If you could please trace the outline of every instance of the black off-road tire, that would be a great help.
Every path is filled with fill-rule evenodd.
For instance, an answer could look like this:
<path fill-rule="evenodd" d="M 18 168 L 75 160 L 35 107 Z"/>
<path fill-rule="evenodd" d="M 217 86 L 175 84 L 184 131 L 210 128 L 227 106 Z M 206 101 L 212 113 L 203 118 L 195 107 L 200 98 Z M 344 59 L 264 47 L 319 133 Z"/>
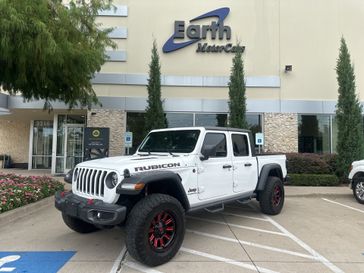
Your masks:
<path fill-rule="evenodd" d="M 353 194 L 355 198 L 360 204 L 364 204 L 364 178 L 362 177 L 359 177 L 355 178 L 352 189 L 353 189 Z"/>
<path fill-rule="evenodd" d="M 261 210 L 264 213 L 270 215 L 276 215 L 280 213 L 282 209 L 284 202 L 284 190 L 283 183 L 280 178 L 271 176 L 269 176 L 266 183 L 265 189 L 261 192 L 259 194 L 259 199 Z"/>
<path fill-rule="evenodd" d="M 174 257 L 180 248 L 184 238 L 185 230 L 185 215 L 183 207 L 178 200 L 171 196 L 162 194 L 153 194 L 147 196 L 141 200 L 134 206 L 129 215 L 126 225 L 126 245 L 130 255 L 140 262 L 149 266 L 156 266 L 167 262 Z M 157 246 L 154 245 L 157 239 Z"/>
<path fill-rule="evenodd" d="M 79 233 L 90 233 L 99 230 L 99 228 L 98 228 L 94 225 L 81 220 L 70 216 L 64 213 L 62 213 L 62 217 L 65 224 L 71 229 Z"/>

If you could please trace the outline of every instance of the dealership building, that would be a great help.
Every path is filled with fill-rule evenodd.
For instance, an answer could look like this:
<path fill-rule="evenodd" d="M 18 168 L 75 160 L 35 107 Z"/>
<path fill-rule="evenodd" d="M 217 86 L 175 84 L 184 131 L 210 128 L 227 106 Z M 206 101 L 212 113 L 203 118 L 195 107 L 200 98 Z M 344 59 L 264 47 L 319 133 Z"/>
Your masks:
<path fill-rule="evenodd" d="M 24 102 L 22 98 L 0 93 L 0 154 L 10 155 L 14 165 L 31 169 L 49 169 L 53 173 L 63 173 L 82 160 L 84 155 L 84 133 L 86 127 L 104 127 L 110 130 L 109 155 L 114 156 L 134 152 L 143 137 L 144 114 L 147 103 L 147 80 L 153 40 L 157 42 L 161 65 L 162 99 L 169 127 L 198 126 L 226 126 L 228 118 L 228 85 L 234 52 L 238 43 L 245 48 L 243 54 L 247 91 L 247 117 L 251 130 L 264 134 L 264 152 L 291 152 L 330 153 L 335 152 L 337 129 L 335 118 L 335 107 L 338 95 L 335 66 L 338 58 L 341 37 L 345 37 L 355 68 L 357 93 L 360 101 L 364 102 L 364 2 L 359 0 L 243 0 L 239 1 L 215 0 L 204 1 L 114 0 L 115 9 L 100 12 L 97 20 L 103 27 L 114 27 L 110 35 L 117 45 L 117 50 L 107 49 L 108 60 L 94 78 L 92 83 L 102 105 L 89 110 L 75 109 L 69 112 L 67 106 L 59 102 L 53 102 L 53 112 L 43 111 L 44 101 Z M 125 148 L 126 132 L 133 133 L 132 147 Z"/>

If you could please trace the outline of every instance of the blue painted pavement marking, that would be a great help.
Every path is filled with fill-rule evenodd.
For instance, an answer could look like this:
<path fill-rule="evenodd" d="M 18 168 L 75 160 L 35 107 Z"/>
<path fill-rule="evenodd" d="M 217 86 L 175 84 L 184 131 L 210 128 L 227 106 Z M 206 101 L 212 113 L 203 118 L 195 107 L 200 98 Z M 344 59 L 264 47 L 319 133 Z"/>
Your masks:
<path fill-rule="evenodd" d="M 64 266 L 67 261 L 69 261 L 76 252 L 74 251 L 53 251 L 49 252 L 0 252 L 0 272 L 25 273 L 55 273 L 59 271 L 62 266 Z"/>

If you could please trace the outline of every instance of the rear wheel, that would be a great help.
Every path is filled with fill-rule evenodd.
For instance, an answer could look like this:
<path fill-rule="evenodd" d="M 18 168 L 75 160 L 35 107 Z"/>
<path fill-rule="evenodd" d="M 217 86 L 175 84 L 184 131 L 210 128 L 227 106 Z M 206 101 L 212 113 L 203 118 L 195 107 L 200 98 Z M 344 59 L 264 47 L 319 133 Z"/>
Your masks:
<path fill-rule="evenodd" d="M 271 215 L 275 215 L 280 213 L 282 209 L 284 202 L 284 189 L 283 184 L 280 178 L 276 177 L 270 176 L 267 180 L 265 188 L 262 192 L 260 192 L 259 198 L 261 210 L 263 213 Z"/>
<path fill-rule="evenodd" d="M 128 217 L 126 228 L 126 245 L 129 252 L 135 259 L 149 266 L 156 266 L 168 262 L 178 251 L 184 239 L 185 227 L 184 209 L 178 200 L 170 196 L 162 194 L 152 194 L 144 198 L 135 205 Z"/>
<path fill-rule="evenodd" d="M 354 196 L 359 203 L 364 204 L 364 178 L 358 178 L 359 180 L 354 183 L 353 188 L 353 192 Z"/>
<path fill-rule="evenodd" d="M 81 220 L 77 218 L 72 217 L 64 213 L 62 213 L 62 217 L 65 224 L 71 229 L 79 233 L 90 233 L 99 230 L 99 228 L 94 225 Z"/>

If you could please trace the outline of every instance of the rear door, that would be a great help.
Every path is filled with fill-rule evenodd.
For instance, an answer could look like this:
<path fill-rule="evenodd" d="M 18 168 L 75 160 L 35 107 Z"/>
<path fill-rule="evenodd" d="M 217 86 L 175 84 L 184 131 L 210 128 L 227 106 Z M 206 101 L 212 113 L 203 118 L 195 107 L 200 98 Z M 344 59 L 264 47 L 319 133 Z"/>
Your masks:
<path fill-rule="evenodd" d="M 258 177 L 258 173 L 257 162 L 256 157 L 253 157 L 251 151 L 250 139 L 247 133 L 230 132 L 230 136 L 233 150 L 232 160 L 233 168 L 233 192 L 249 192 L 254 191 L 257 184 Z"/>
<path fill-rule="evenodd" d="M 214 153 L 206 160 L 201 160 L 198 169 L 198 195 L 200 200 L 211 199 L 226 195 L 232 193 L 232 178 L 233 174 L 231 156 L 231 149 L 228 149 L 230 142 L 228 146 L 229 137 L 229 133 L 221 131 L 213 131 L 206 133 L 202 147 L 202 149 L 213 147 Z"/>

